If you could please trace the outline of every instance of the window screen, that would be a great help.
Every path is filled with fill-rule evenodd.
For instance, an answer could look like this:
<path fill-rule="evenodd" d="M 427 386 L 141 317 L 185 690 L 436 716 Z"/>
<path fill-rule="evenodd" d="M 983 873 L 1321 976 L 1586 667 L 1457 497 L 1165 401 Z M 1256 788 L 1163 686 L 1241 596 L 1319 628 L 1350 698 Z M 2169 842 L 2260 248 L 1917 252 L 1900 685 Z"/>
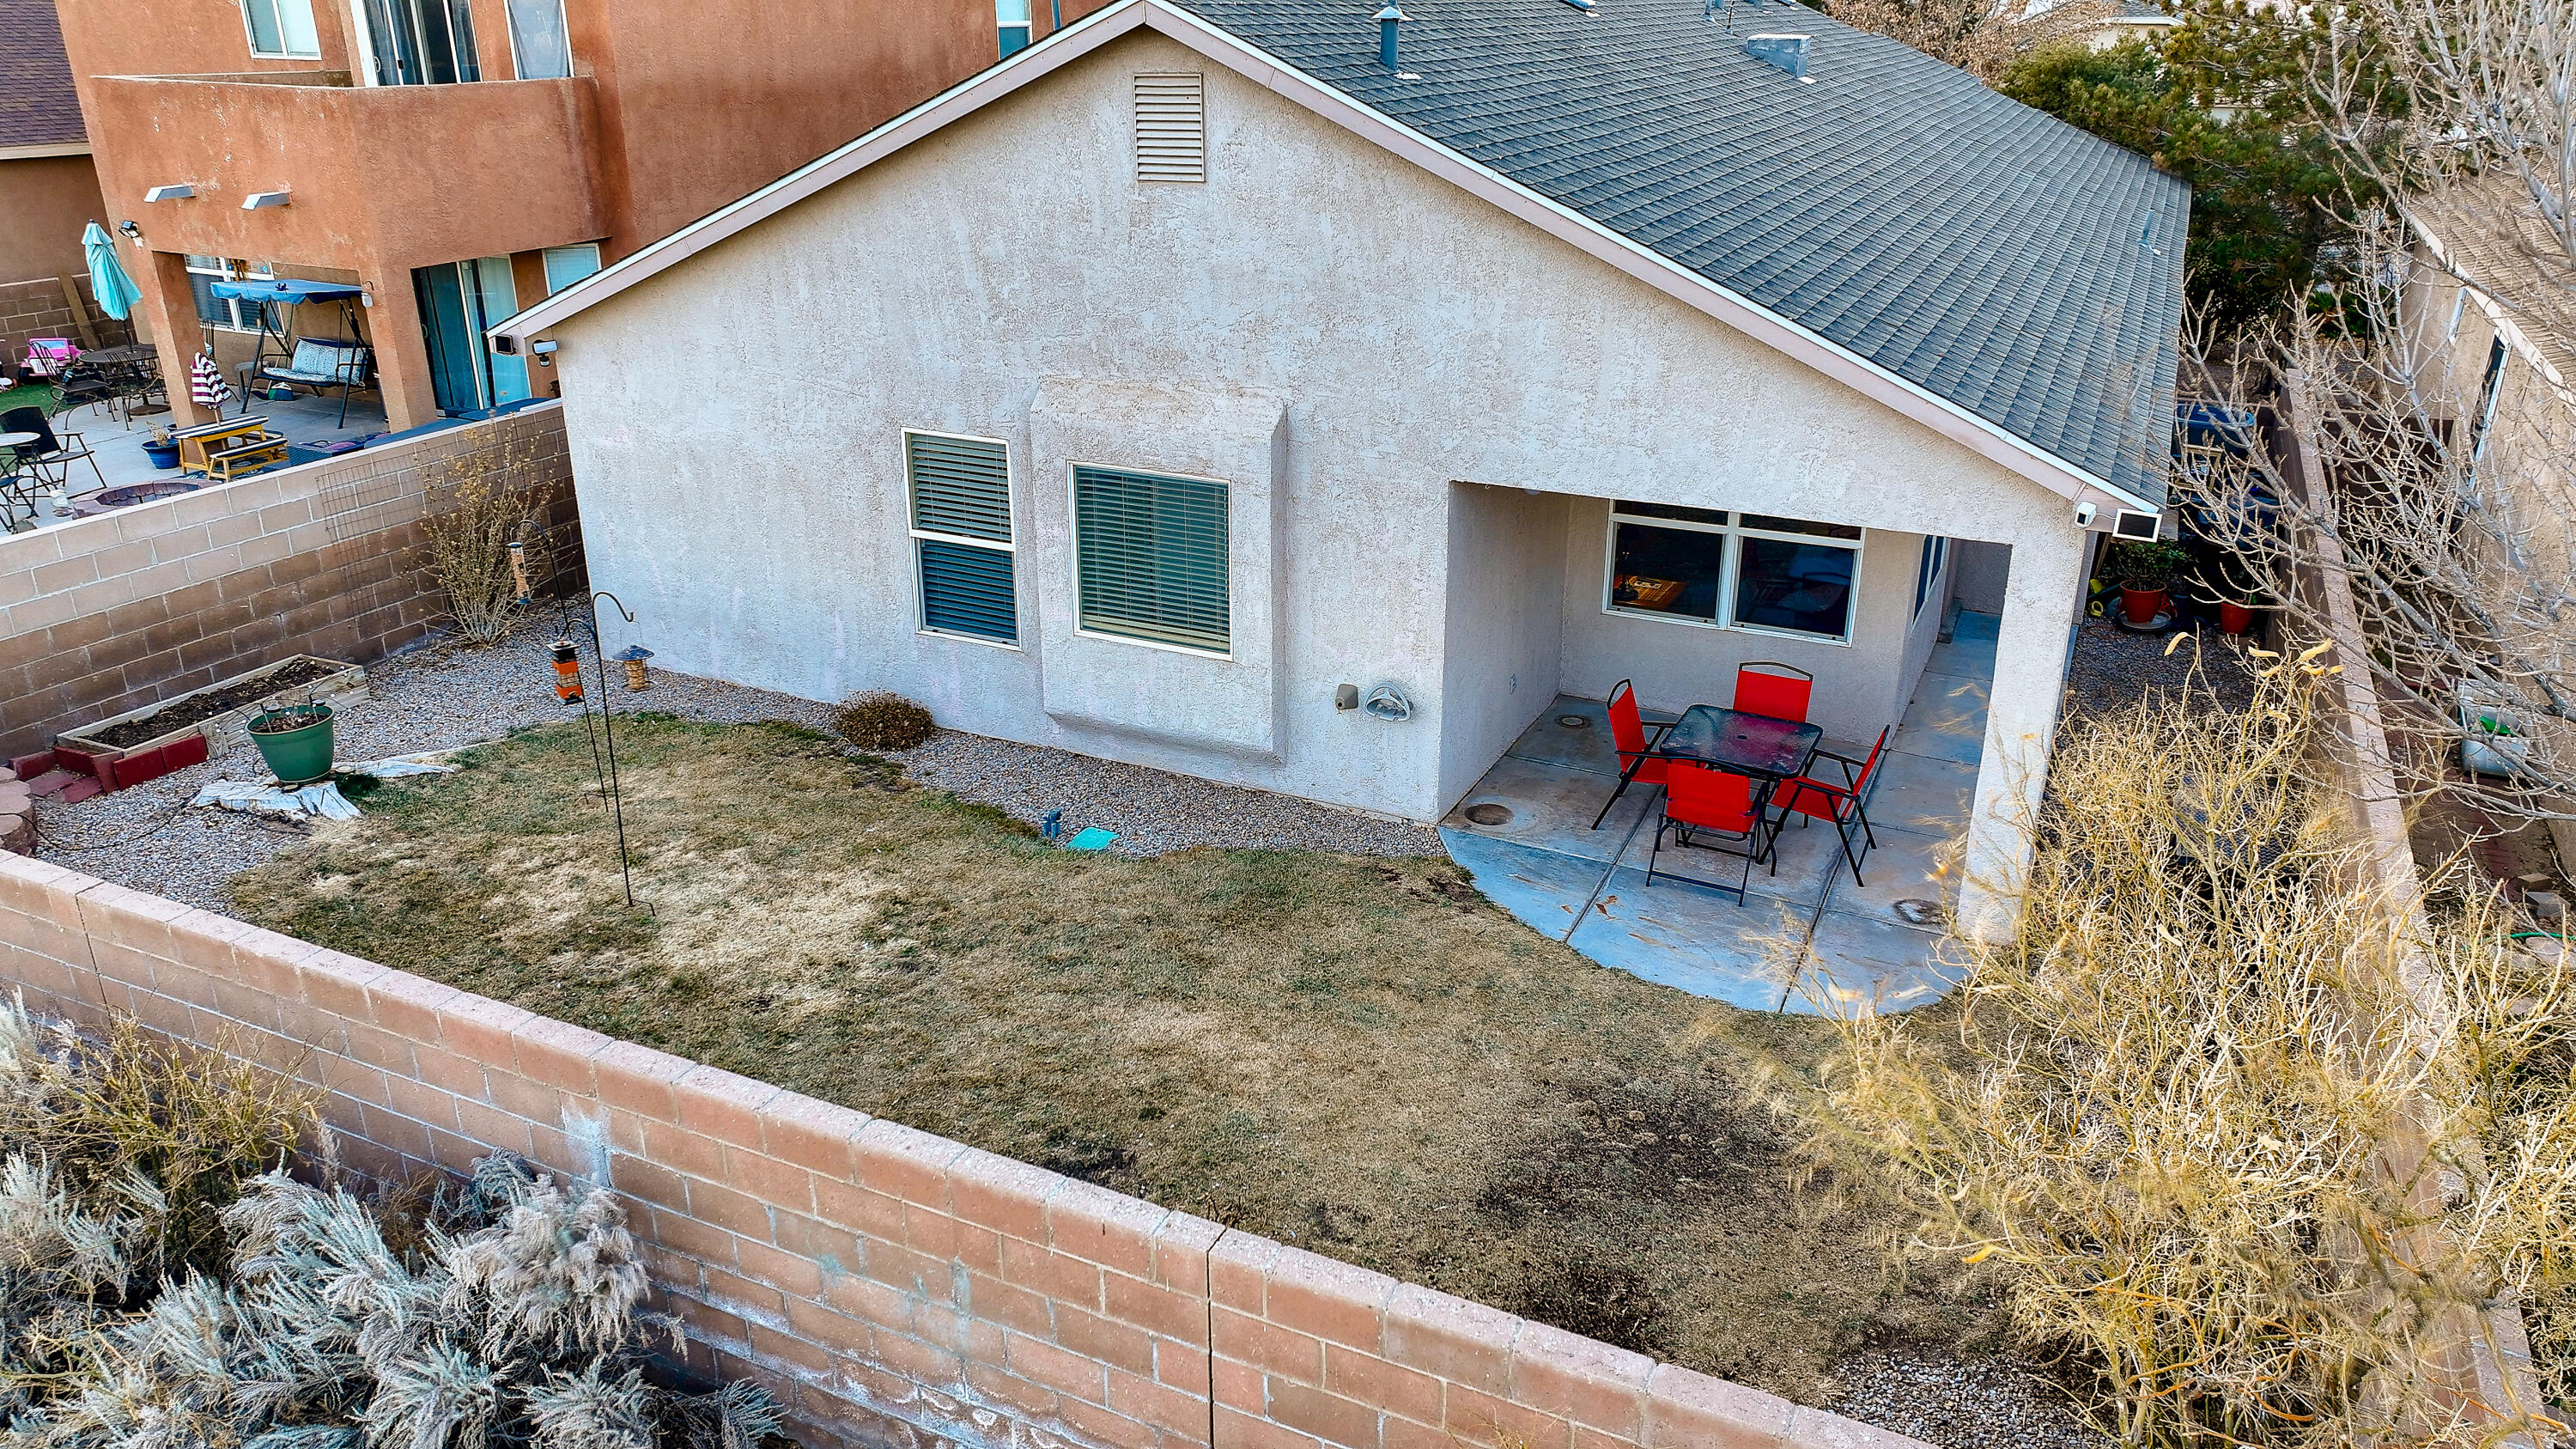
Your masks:
<path fill-rule="evenodd" d="M 906 442 L 910 524 L 918 555 L 922 629 L 1008 643 L 1017 642 L 1015 572 L 1006 446 L 998 441 L 908 432 Z"/>
<path fill-rule="evenodd" d="M 1217 482 L 1080 466 L 1073 469 L 1079 625 L 1083 630 L 1220 653 L 1230 650 L 1229 498 L 1227 485 Z"/>

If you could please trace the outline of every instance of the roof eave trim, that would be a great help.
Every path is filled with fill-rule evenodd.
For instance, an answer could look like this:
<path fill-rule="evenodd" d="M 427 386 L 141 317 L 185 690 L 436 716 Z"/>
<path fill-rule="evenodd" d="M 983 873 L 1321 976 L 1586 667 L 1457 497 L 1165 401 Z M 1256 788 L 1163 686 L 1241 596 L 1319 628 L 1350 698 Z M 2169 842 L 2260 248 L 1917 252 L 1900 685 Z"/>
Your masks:
<path fill-rule="evenodd" d="M 2161 511 L 2162 504 L 2134 494 L 1866 358 L 1394 120 L 1196 16 L 1156 0 L 1120 0 L 799 170 L 489 329 L 524 348 L 525 339 L 841 180 L 878 159 L 1139 27 L 1163 34 L 1460 188 L 2072 502 L 2098 497 L 2141 511 Z"/>
<path fill-rule="evenodd" d="M 29 160 L 91 155 L 93 151 L 91 144 L 82 138 L 61 141 L 0 145 L 0 161 Z"/>

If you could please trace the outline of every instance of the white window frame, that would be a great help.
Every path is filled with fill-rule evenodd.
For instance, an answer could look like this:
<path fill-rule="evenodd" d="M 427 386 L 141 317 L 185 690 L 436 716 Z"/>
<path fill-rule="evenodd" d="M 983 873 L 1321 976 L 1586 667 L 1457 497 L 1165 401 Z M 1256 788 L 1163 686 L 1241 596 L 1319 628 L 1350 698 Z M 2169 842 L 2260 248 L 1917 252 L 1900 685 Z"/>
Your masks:
<path fill-rule="evenodd" d="M 548 284 L 548 296 L 553 295 L 604 269 L 604 250 L 598 242 L 590 242 L 543 248 L 540 253 L 540 269 Z M 549 268 L 551 259 L 556 255 L 587 251 L 591 264 L 589 272 L 559 286 L 553 285 Z"/>
<path fill-rule="evenodd" d="M 1612 499 L 1603 541 L 1602 612 L 1609 616 L 1792 640 L 1835 647 L 1855 647 L 1869 528 L 1860 529 L 1861 538 L 1848 540 L 1823 535 L 1745 527 L 1739 520 L 1747 514 L 1741 509 L 1704 509 L 1728 516 L 1724 525 L 1688 520 L 1621 513 Z M 1845 549 L 1853 554 L 1851 595 L 1847 609 L 1845 632 L 1839 637 L 1738 621 L 1734 617 L 1744 538 L 1784 541 Z M 1612 598 L 1617 572 L 1617 533 L 1621 523 L 1717 535 L 1723 538 L 1717 615 L 1711 620 L 1616 605 Z"/>
<path fill-rule="evenodd" d="M 1034 44 L 1038 38 L 1035 33 L 1033 0 L 1017 0 L 1024 18 L 1014 22 L 1006 13 L 1014 0 L 995 0 L 997 36 L 997 50 L 1000 58 L 1005 59 Z M 1024 32 L 1019 46 L 1006 50 L 1000 49 L 1002 33 L 1013 30 Z"/>
<path fill-rule="evenodd" d="M 902 428 L 900 442 L 905 517 L 916 597 L 916 635 L 1025 653 L 1022 643 L 932 627 L 927 621 L 927 584 L 923 572 L 919 542 L 928 540 L 1012 555 L 1013 628 L 1023 636 L 1019 595 L 1021 572 L 1017 556 L 1018 521 L 1016 488 L 1010 445 L 1006 439 L 933 429 Z M 912 440 L 915 436 L 996 445 L 1003 450 L 1006 504 L 1011 521 L 1011 540 L 1006 543 L 982 538 L 914 527 L 918 514 L 910 465 Z"/>
<path fill-rule="evenodd" d="M 1066 465 L 1065 479 L 1070 545 L 1068 564 L 1071 575 L 1071 613 L 1075 636 L 1173 653 L 1193 658 L 1231 662 L 1237 658 L 1232 648 L 1233 628 L 1239 601 L 1233 587 L 1237 581 L 1233 554 L 1234 530 L 1231 480 L 1133 464 L 1091 460 L 1074 460 Z M 1080 526 L 1076 471 L 1083 467 L 1221 486 L 1227 491 L 1227 556 L 1225 560 L 1228 615 L 1228 649 L 1221 653 L 1202 648 L 1083 628 Z"/>
<path fill-rule="evenodd" d="M 182 259 L 187 274 L 213 277 L 222 280 L 274 280 L 273 268 L 264 263 L 256 266 L 242 259 L 219 258 L 219 267 L 200 266 L 194 258 L 198 254 L 188 254 Z M 200 318 L 202 326 L 219 331 L 255 334 L 261 331 L 258 309 L 271 303 L 247 302 L 238 298 L 222 298 L 233 319 L 232 323 L 217 323 Z M 240 319 L 244 306 L 251 308 L 253 318 L 245 325 Z"/>
<path fill-rule="evenodd" d="M 269 59 L 319 59 L 321 55 L 318 27 L 312 8 L 312 0 L 239 0 L 249 54 L 256 58 Z M 284 6 L 293 5 L 301 7 L 307 29 L 314 35 L 313 48 L 309 50 L 282 48 L 275 50 L 260 50 L 256 29 L 251 18 L 251 7 L 255 4 L 267 4 L 277 20 L 281 48 L 291 45 L 283 12 Z"/>

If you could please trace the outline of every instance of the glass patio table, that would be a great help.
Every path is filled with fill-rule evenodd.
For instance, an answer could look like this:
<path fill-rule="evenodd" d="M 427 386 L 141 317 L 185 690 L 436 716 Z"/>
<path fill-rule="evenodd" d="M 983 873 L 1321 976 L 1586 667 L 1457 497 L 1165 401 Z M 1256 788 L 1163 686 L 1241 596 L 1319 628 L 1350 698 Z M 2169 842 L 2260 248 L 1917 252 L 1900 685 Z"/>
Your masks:
<path fill-rule="evenodd" d="M 1650 753 L 1655 756 L 1700 764 L 1774 783 L 1804 774 L 1823 739 L 1820 726 L 1698 703 L 1689 707 Z"/>

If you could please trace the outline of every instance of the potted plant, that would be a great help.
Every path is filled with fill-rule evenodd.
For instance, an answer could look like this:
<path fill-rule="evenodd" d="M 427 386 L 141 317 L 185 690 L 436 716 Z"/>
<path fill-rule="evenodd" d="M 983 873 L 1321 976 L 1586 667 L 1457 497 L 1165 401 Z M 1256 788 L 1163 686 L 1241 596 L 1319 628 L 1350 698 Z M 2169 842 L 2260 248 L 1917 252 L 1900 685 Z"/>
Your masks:
<path fill-rule="evenodd" d="M 331 776 L 334 752 L 334 715 L 330 705 L 309 702 L 265 710 L 250 721 L 246 729 L 268 767 L 282 785 L 294 787 L 317 782 Z"/>
<path fill-rule="evenodd" d="M 2188 563 L 2188 555 L 2177 545 L 2160 541 L 2124 541 L 2114 545 L 2105 560 L 2103 573 L 2120 588 L 2122 609 L 2128 623 L 2145 627 L 2167 612 L 2171 582 Z"/>
<path fill-rule="evenodd" d="M 156 469 L 173 470 L 179 467 L 179 448 L 168 426 L 160 424 L 150 425 L 149 435 L 142 445 L 145 455 Z"/>
<path fill-rule="evenodd" d="M 2229 635 L 2244 635 L 2250 628 L 2257 611 L 2271 606 L 2270 592 L 2253 568 L 2233 553 L 2220 556 L 2212 583 L 2221 631 Z"/>

